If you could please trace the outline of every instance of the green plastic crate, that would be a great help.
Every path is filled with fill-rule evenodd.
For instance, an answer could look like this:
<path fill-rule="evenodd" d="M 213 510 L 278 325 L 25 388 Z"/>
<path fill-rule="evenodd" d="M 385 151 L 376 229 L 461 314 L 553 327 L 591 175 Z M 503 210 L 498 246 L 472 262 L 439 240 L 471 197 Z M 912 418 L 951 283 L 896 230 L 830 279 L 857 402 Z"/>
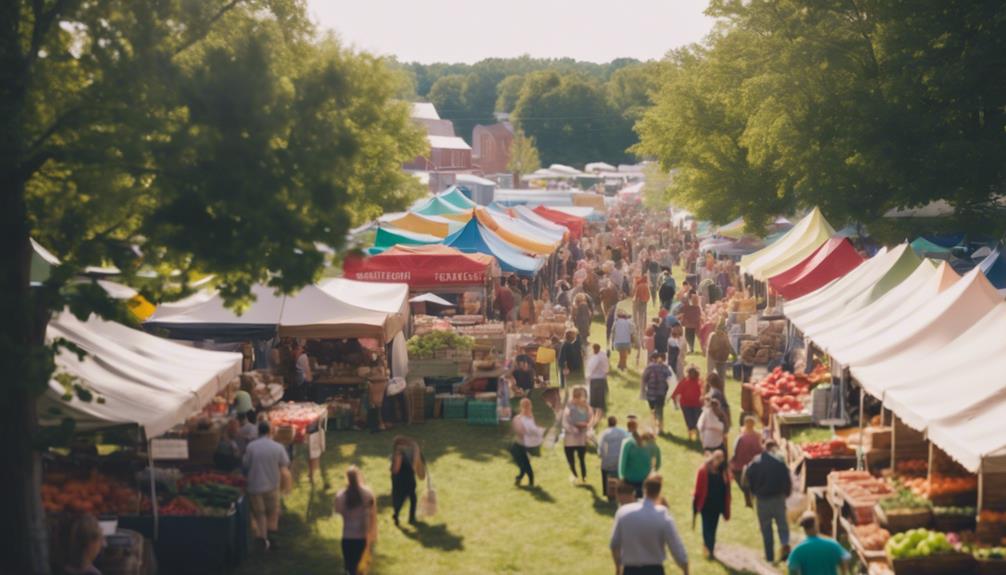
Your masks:
<path fill-rule="evenodd" d="M 476 401 L 468 402 L 467 423 L 473 425 L 498 425 L 498 420 L 497 407 L 496 402 Z"/>
<path fill-rule="evenodd" d="M 443 414 L 444 419 L 465 419 L 466 415 L 466 407 L 468 403 L 467 398 L 446 398 L 442 400 Z"/>

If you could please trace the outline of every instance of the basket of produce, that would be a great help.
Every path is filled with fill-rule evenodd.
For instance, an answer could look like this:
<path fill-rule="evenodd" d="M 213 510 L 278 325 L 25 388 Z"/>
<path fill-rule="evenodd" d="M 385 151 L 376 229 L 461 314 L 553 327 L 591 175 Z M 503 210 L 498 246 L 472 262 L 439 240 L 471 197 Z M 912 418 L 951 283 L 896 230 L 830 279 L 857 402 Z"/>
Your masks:
<path fill-rule="evenodd" d="M 999 545 L 1001 541 L 1006 538 L 1006 512 L 999 512 L 991 510 L 982 510 L 979 515 L 978 522 L 976 528 L 976 537 L 980 542 L 991 545 Z"/>
<path fill-rule="evenodd" d="M 878 502 L 875 511 L 878 522 L 892 533 L 899 533 L 926 527 L 930 525 L 932 518 L 932 509 L 929 501 L 914 494 L 903 488 L 899 488 L 894 495 Z"/>
<path fill-rule="evenodd" d="M 945 534 L 925 529 L 914 529 L 903 533 L 893 535 L 885 545 L 885 550 L 896 575 L 959 575 L 973 572 L 976 563 L 973 555 L 955 550 Z"/>
<path fill-rule="evenodd" d="M 988 548 L 980 548 L 973 550 L 973 555 L 976 561 L 976 571 L 977 575 L 1006 575 L 1006 547 L 990 547 Z"/>
<path fill-rule="evenodd" d="M 410 360 L 419 359 L 437 359 L 437 352 L 443 350 L 471 350 L 474 344 L 474 338 L 449 331 L 435 330 L 423 335 L 414 335 L 407 341 L 407 347 Z M 447 355 L 442 351 L 440 355 Z"/>
<path fill-rule="evenodd" d="M 868 560 L 878 559 L 882 559 L 886 557 L 885 546 L 891 535 L 887 530 L 880 527 L 874 523 L 864 524 L 866 525 L 852 526 L 848 532 L 850 542 L 860 555 Z"/>
<path fill-rule="evenodd" d="M 933 528 L 938 531 L 949 532 L 974 531 L 976 526 L 977 509 L 972 506 L 933 506 Z"/>
<path fill-rule="evenodd" d="M 828 474 L 835 470 L 848 470 L 856 467 L 856 457 L 844 440 L 837 438 L 829 441 L 804 443 L 799 446 L 803 452 L 804 482 L 804 488 L 826 486 L 828 481 Z"/>

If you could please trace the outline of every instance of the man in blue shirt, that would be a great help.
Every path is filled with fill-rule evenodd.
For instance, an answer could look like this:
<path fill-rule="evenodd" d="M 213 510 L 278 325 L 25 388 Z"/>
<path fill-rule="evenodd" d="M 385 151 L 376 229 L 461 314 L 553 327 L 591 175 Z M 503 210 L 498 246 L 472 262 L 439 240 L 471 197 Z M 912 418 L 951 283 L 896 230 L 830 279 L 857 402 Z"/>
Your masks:
<path fill-rule="evenodd" d="M 816 516 L 811 512 L 807 512 L 800 518 L 800 524 L 806 533 L 806 538 L 792 550 L 788 560 L 788 572 L 792 575 L 836 575 L 840 572 L 847 575 L 851 555 L 833 539 L 819 536 Z"/>

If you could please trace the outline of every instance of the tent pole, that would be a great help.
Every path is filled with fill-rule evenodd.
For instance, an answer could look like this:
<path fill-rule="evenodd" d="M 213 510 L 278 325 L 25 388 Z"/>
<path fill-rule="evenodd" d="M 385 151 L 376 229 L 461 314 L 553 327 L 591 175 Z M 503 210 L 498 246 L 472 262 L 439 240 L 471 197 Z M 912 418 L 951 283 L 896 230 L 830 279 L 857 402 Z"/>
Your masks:
<path fill-rule="evenodd" d="M 984 502 L 984 475 L 985 475 L 983 467 L 980 462 L 977 474 L 978 476 L 978 485 L 977 506 L 976 510 L 978 515 L 980 515 L 983 508 Z"/>
<path fill-rule="evenodd" d="M 158 541 L 159 531 L 159 512 L 156 494 L 156 487 L 154 463 L 152 452 L 152 440 L 147 440 L 148 455 L 149 475 L 151 502 L 153 517 L 153 537 L 154 541 Z"/>

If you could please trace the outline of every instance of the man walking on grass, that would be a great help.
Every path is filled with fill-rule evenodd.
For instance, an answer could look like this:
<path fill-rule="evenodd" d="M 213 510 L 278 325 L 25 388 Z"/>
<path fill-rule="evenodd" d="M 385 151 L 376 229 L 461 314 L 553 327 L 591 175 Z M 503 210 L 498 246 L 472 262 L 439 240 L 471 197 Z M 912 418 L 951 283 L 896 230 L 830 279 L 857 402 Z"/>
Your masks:
<path fill-rule="evenodd" d="M 610 546 L 616 570 L 624 575 L 661 575 L 665 573 L 663 566 L 666 556 L 666 550 L 670 550 L 672 557 L 685 575 L 689 573 L 688 557 L 674 522 L 665 506 L 659 504 L 663 478 L 656 474 L 651 474 L 644 482 L 644 500 L 623 505 L 615 515 L 615 523 L 610 542 Z"/>

